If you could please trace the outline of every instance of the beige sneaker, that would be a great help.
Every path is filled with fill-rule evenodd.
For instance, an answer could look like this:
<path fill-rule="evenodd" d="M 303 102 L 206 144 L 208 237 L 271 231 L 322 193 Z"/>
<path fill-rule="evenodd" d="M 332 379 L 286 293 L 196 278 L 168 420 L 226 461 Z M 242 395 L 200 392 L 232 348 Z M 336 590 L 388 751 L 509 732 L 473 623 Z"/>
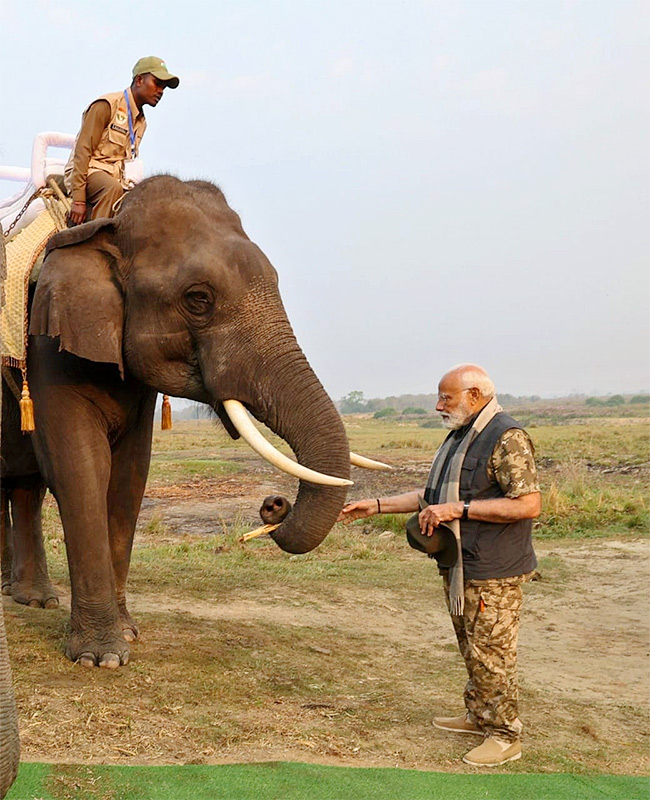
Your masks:
<path fill-rule="evenodd" d="M 466 754 L 462 759 L 465 763 L 475 766 L 495 767 L 521 758 L 521 746 L 520 739 L 510 743 L 493 737 L 487 737 L 483 743 Z"/>
<path fill-rule="evenodd" d="M 456 717 L 434 717 L 432 724 L 436 727 L 443 730 L 469 734 L 483 735 L 481 728 L 469 719 L 467 714 Z"/>

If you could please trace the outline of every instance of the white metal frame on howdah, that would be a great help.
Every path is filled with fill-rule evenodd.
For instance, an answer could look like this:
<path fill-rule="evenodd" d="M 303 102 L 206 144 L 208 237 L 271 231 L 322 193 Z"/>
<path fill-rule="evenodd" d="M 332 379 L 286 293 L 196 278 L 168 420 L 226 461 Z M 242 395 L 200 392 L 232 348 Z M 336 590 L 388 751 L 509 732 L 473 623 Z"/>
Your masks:
<path fill-rule="evenodd" d="M 48 149 L 52 147 L 71 150 L 74 145 L 75 135 L 51 131 L 38 134 L 33 141 L 31 167 L 23 167 L 0 165 L 0 181 L 19 182 L 25 184 L 18 192 L 0 202 L 0 227 L 6 231 L 35 191 L 46 186 L 47 178 L 53 175 L 62 175 L 68 158 L 48 157 Z M 16 233 L 30 223 L 45 207 L 41 199 L 36 199 L 32 203 L 15 228 Z"/>

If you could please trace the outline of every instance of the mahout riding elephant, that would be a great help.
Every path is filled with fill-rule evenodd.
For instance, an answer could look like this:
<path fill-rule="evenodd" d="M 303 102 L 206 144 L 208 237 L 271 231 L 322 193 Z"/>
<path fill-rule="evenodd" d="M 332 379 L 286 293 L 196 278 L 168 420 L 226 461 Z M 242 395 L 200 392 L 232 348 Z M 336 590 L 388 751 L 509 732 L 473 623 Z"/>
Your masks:
<path fill-rule="evenodd" d="M 114 219 L 101 219 L 58 233 L 50 242 L 31 306 L 28 369 L 36 426 L 31 438 L 40 473 L 57 501 L 63 526 L 72 588 L 71 622 L 65 655 L 87 666 L 116 667 L 129 661 L 129 644 L 139 631 L 127 608 L 126 584 L 134 532 L 148 471 L 155 400 L 158 391 L 211 405 L 231 435 L 256 436 L 247 427 L 245 409 L 285 440 L 295 451 L 300 488 L 292 510 L 271 535 L 282 549 L 291 553 L 309 552 L 323 540 L 335 521 L 349 484 L 350 452 L 341 419 L 297 343 L 280 298 L 277 273 L 260 249 L 246 235 L 239 219 L 217 187 L 205 181 L 183 182 L 171 176 L 152 176 L 127 194 L 119 214 Z M 41 576 L 42 586 L 32 586 L 34 604 L 45 605 L 51 594 L 39 548 L 22 548 L 19 570 L 23 575 Z M 15 446 L 2 449 L 8 472 L 21 457 Z M 30 598 L 30 587 L 22 583 L 20 601 Z M 41 529 L 26 525 L 36 539 Z"/>

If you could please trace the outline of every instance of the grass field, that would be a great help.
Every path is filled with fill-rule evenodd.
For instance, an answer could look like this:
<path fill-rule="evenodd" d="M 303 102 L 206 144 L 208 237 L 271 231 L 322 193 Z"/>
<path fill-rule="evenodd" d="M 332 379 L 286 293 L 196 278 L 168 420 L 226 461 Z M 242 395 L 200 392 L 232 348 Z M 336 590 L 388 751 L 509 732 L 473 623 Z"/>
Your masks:
<path fill-rule="evenodd" d="M 385 516 L 335 529 L 315 552 L 300 556 L 285 555 L 268 539 L 238 544 L 240 533 L 259 524 L 256 511 L 265 495 L 275 491 L 294 497 L 296 481 L 272 472 L 242 442 L 233 442 L 210 421 L 191 421 L 155 434 L 152 470 L 137 534 L 130 578 L 130 607 L 142 627 L 129 666 L 116 672 L 83 669 L 66 661 L 62 654 L 68 614 L 69 587 L 62 534 L 54 503 L 47 501 L 45 527 L 50 568 L 64 605 L 54 612 L 25 608 L 3 599 L 21 718 L 23 753 L 26 759 L 93 764 L 210 764 L 277 760 L 474 773 L 459 760 L 467 745 L 461 736 L 446 736 L 429 725 L 433 713 L 459 710 L 463 672 L 433 564 L 406 546 L 402 518 Z M 504 768 L 509 773 L 649 775 L 647 694 L 648 648 L 648 418 L 568 416 L 526 412 L 537 451 L 545 508 L 534 530 L 542 580 L 528 584 L 521 639 L 521 706 L 526 728 L 523 759 Z M 394 464 L 393 473 L 354 472 L 353 499 L 423 487 L 433 452 L 445 431 L 421 427 L 420 420 L 377 420 L 352 415 L 344 419 L 352 449 Z"/>

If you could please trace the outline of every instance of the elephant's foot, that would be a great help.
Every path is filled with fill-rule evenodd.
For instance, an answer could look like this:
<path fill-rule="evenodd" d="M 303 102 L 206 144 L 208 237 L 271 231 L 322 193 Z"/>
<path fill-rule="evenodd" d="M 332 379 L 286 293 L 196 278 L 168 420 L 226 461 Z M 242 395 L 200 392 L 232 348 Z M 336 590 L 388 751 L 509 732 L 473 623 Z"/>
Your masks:
<path fill-rule="evenodd" d="M 2 595 L 9 596 L 11 595 L 11 581 L 9 580 L 5 582 L 3 579 L 1 587 L 1 591 Z"/>
<path fill-rule="evenodd" d="M 139 627 L 128 611 L 125 604 L 119 603 L 119 615 L 122 632 L 125 641 L 132 642 L 139 636 Z"/>
<path fill-rule="evenodd" d="M 10 594 L 16 602 L 35 608 L 53 609 L 59 607 L 59 601 L 55 591 L 49 581 L 44 581 L 40 583 L 34 583 L 27 581 L 15 581 L 11 584 L 9 592 L 5 592 L 5 584 L 2 588 L 3 594 Z"/>
<path fill-rule="evenodd" d="M 109 669 L 116 669 L 121 665 L 128 664 L 130 652 L 120 628 L 104 632 L 72 633 L 67 643 L 66 650 L 67 658 L 85 667 L 93 667 L 97 666 Z"/>

